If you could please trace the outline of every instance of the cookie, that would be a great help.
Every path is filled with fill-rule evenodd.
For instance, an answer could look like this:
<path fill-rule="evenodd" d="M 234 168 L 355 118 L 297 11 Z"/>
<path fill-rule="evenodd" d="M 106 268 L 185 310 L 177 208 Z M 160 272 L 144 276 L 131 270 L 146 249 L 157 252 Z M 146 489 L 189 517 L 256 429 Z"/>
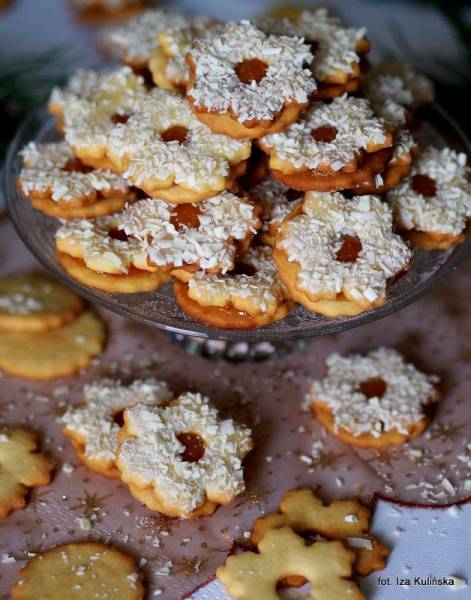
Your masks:
<path fill-rule="evenodd" d="M 311 64 L 311 69 L 314 77 L 318 83 L 319 90 L 325 98 L 340 95 L 341 91 L 345 91 L 348 83 L 351 92 L 353 81 L 358 90 L 361 73 L 361 63 L 369 49 L 365 28 L 353 28 L 344 26 L 339 19 L 325 8 L 321 8 L 313 10 L 305 10 L 292 19 L 286 17 L 279 19 L 271 17 L 262 17 L 257 24 L 264 30 L 275 34 L 301 37 L 310 45 L 314 58 Z"/>
<path fill-rule="evenodd" d="M 68 143 L 64 142 L 41 144 L 29 143 L 21 152 L 24 164 L 17 181 L 17 185 L 23 194 L 30 197 L 33 206 L 49 215 L 65 219 L 80 216 L 84 218 L 92 218 L 102 214 L 107 214 L 121 210 L 125 203 L 135 199 L 135 194 L 124 179 L 108 170 L 94 169 L 85 165 L 75 157 Z"/>
<path fill-rule="evenodd" d="M 387 194 L 387 199 L 393 209 L 395 221 L 402 235 L 415 246 L 426 250 L 447 249 L 463 242 L 465 238 L 466 229 L 471 216 L 471 184 L 469 180 L 466 154 L 457 152 L 449 148 L 438 149 L 432 146 L 424 149 L 421 155 L 415 159 L 408 177 L 399 185 Z"/>
<path fill-rule="evenodd" d="M 191 20 L 186 24 L 160 31 L 157 36 L 158 45 L 153 52 L 148 64 L 154 82 L 157 86 L 174 91 L 185 92 L 190 79 L 189 68 L 185 59 L 186 55 L 198 39 L 212 37 L 221 34 L 224 26 L 205 16 Z"/>
<path fill-rule="evenodd" d="M 248 21 L 227 24 L 221 35 L 196 41 L 187 56 L 190 72 L 190 81 L 187 91 L 187 97 L 197 118 L 215 131 L 238 139 L 247 138 L 258 138 L 269 133 L 281 131 L 297 120 L 308 104 L 311 95 L 316 89 L 315 81 L 305 63 L 310 64 L 313 58 L 309 46 L 300 38 L 268 35 Z"/>
<path fill-rule="evenodd" d="M 50 379 L 72 375 L 78 370 L 87 367 L 92 359 L 101 352 L 105 341 L 105 332 L 103 323 L 91 311 L 85 311 L 73 321 L 56 330 L 37 333 L 30 333 L 14 331 L 2 331 L 0 338 L 0 369 L 13 376 L 22 377 L 30 379 Z"/>
<path fill-rule="evenodd" d="M 273 175 L 287 186 L 302 190 L 331 191 L 351 188 L 361 183 L 372 181 L 377 173 L 382 173 L 392 155 L 391 147 L 393 139 L 383 120 L 375 116 L 368 100 L 344 95 L 329 103 L 314 102 L 298 121 L 282 132 L 268 135 L 258 141 L 259 146 L 269 155 L 269 166 Z"/>
<path fill-rule="evenodd" d="M 171 13 L 158 9 L 152 9 L 121 24 L 104 29 L 99 35 L 100 46 L 107 52 L 137 70 L 146 69 L 153 52 L 158 47 L 157 36 L 162 31 L 168 31 L 178 27 L 185 27 L 188 23 L 188 19 L 181 15 Z"/>
<path fill-rule="evenodd" d="M 395 349 L 381 347 L 364 355 L 353 354 L 345 356 L 335 353 L 330 355 L 326 361 L 326 376 L 320 381 L 314 381 L 307 396 L 316 417 L 326 429 L 350 445 L 365 448 L 384 449 L 392 445 L 404 443 L 420 435 L 429 423 L 427 408 L 441 398 L 437 386 L 439 377 L 422 374 L 412 363 L 407 363 Z"/>
<path fill-rule="evenodd" d="M 50 600 L 82 600 L 95 598 L 105 600 L 141 600 L 144 596 L 144 588 L 141 575 L 133 558 L 117 549 L 100 543 L 84 542 L 66 544 L 52 548 L 35 556 L 19 571 L 16 582 L 11 591 L 13 600 L 38 600 L 38 589 L 42 598 Z"/>
<path fill-rule="evenodd" d="M 120 171 L 107 156 L 111 132 L 120 124 L 137 111 L 140 103 L 147 93 L 143 78 L 134 74 L 128 66 L 110 71 L 90 71 L 78 70 L 71 78 L 63 90 L 53 89 L 49 103 L 49 111 L 55 115 L 64 131 L 65 138 L 71 147 L 74 155 L 87 165 L 99 169 L 110 169 Z"/>
<path fill-rule="evenodd" d="M 255 202 L 262 207 L 262 219 L 261 238 L 264 243 L 273 246 L 276 234 L 281 223 L 290 213 L 302 203 L 305 194 L 301 191 L 290 188 L 271 176 L 267 176 L 259 183 L 250 189 L 248 193 Z"/>
<path fill-rule="evenodd" d="M 251 141 L 234 139 L 214 133 L 194 116 L 187 102 L 180 94 L 155 87 L 140 104 L 139 108 L 127 121 L 116 126 L 110 136 L 109 157 L 129 181 L 152 197 L 160 198 L 176 203 L 191 203 L 214 195 L 220 191 L 231 187 L 236 177 L 245 171 L 245 161 L 251 154 Z"/>
<path fill-rule="evenodd" d="M 26 503 L 25 498 L 31 488 L 49 484 L 51 477 L 51 473 L 54 467 L 54 463 L 37 451 L 37 436 L 32 432 L 20 427 L 1 427 L 0 432 L 0 519 L 6 516 L 13 510 L 23 507 Z"/>
<path fill-rule="evenodd" d="M 286 286 L 291 297 L 312 311 L 331 317 L 342 316 L 354 316 L 386 302 L 388 282 L 409 267 L 412 254 L 405 242 L 393 232 L 392 213 L 389 207 L 376 196 L 359 196 L 348 199 L 339 193 L 317 193 L 311 192 L 306 194 L 303 204 L 292 212 L 279 227 L 273 257 L 278 267 L 280 278 Z"/>
<path fill-rule="evenodd" d="M 380 116 L 391 126 L 395 128 L 402 128 L 411 120 L 414 112 L 420 107 L 434 101 L 434 87 L 432 82 L 425 76 L 419 73 L 408 64 L 393 60 L 383 60 L 372 67 L 367 76 L 363 88 L 364 95 L 371 101 L 376 114 Z"/>
<path fill-rule="evenodd" d="M 173 288 L 176 301 L 182 310 L 196 320 L 210 326 L 225 329 L 248 329 L 264 326 L 282 318 L 287 315 L 291 307 L 291 303 L 287 301 L 287 295 L 284 287 L 279 279 L 276 266 L 272 259 L 272 249 L 268 246 L 257 246 L 250 249 L 239 258 L 235 272 L 217 275 L 200 272 L 195 273 L 187 283 L 176 281 Z"/>
<path fill-rule="evenodd" d="M 83 403 L 76 407 L 69 408 L 62 417 L 63 429 L 64 434 L 70 438 L 79 457 L 91 470 L 112 478 L 119 478 L 119 472 L 115 465 L 121 416 L 124 410 L 138 403 L 158 406 L 171 400 L 172 396 L 166 383 L 155 379 L 137 380 L 128 385 L 124 385 L 119 381 L 104 379 L 85 385 L 83 392 Z"/>
<path fill-rule="evenodd" d="M 119 434 L 120 444 L 116 464 L 121 473 L 122 480 L 129 485 L 131 493 L 149 508 L 173 517 L 190 518 L 212 513 L 219 504 L 227 505 L 245 489 L 243 475 L 242 460 L 252 448 L 251 434 L 248 429 L 237 424 L 231 419 L 220 420 L 217 410 L 210 405 L 208 399 L 200 394 L 187 392 L 164 408 L 140 404 L 134 405 L 124 411 L 124 425 Z"/>
<path fill-rule="evenodd" d="M 343 542 L 355 552 L 356 558 L 354 565 L 354 571 L 361 576 L 366 576 L 376 570 L 384 570 L 386 558 L 389 554 L 389 549 L 368 532 L 370 517 L 370 511 L 353 498 L 335 501 L 326 506 L 314 494 L 311 489 L 289 490 L 280 503 L 280 512 L 269 514 L 256 520 L 251 537 L 253 543 L 257 545 L 270 529 L 290 526 L 298 535 L 307 536 L 322 536 L 330 540 L 339 540 Z M 297 585 L 304 582 L 295 582 L 291 580 L 285 583 Z"/>
<path fill-rule="evenodd" d="M 82 309 L 83 305 L 82 300 L 70 290 L 53 279 L 44 275 L 32 273 L 0 278 L 0 329 L 21 332 L 41 332 L 56 329 L 75 318 Z"/>
<path fill-rule="evenodd" d="M 229 556 L 224 564 L 216 570 L 216 576 L 224 584 L 232 598 L 239 600 L 273 600 L 278 597 L 277 584 L 288 577 L 302 577 L 311 584 L 311 589 L 305 597 L 308 600 L 366 600 L 357 585 L 350 579 L 355 558 L 355 554 L 338 541 L 316 541 L 310 546 L 306 546 L 304 539 L 295 534 L 288 526 L 277 529 L 272 529 L 267 532 L 258 544 L 258 554 L 249 551 Z"/>
<path fill-rule="evenodd" d="M 213 273 L 225 272 L 234 268 L 237 253 L 246 249 L 260 225 L 257 208 L 245 198 L 240 198 L 228 192 L 223 192 L 218 195 L 194 205 L 173 205 L 163 201 L 151 200 L 142 200 L 128 207 L 123 214 L 123 225 L 125 233 L 142 242 L 144 250 L 147 254 L 149 263 L 165 271 L 177 269 L 192 273 L 200 269 Z"/>

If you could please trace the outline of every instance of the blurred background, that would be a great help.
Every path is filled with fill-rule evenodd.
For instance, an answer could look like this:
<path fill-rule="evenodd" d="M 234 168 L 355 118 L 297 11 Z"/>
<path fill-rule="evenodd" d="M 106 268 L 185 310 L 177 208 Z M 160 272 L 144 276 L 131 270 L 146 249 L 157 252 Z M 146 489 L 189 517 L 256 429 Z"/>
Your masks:
<path fill-rule="evenodd" d="M 357 0 L 336 0 L 320 3 L 300 0 L 293 5 L 311 7 L 323 5 L 331 8 L 351 24 L 366 26 L 372 46 L 372 57 L 393 56 L 410 62 L 433 78 L 436 83 L 438 100 L 468 133 L 471 128 L 469 109 L 471 102 L 471 3 L 459 0 L 391 1 Z M 79 66 L 100 64 L 104 60 L 96 46 L 96 37 L 101 25 L 82 22 L 72 11 L 67 0 L 0 0 L 0 164 L 9 140 L 26 113 L 45 101 L 53 85 L 62 81 Z M 182 0 L 170 2 L 159 2 L 157 6 L 194 15 L 205 14 L 224 20 L 254 17 L 280 6 L 279 2 L 267 0 Z"/>

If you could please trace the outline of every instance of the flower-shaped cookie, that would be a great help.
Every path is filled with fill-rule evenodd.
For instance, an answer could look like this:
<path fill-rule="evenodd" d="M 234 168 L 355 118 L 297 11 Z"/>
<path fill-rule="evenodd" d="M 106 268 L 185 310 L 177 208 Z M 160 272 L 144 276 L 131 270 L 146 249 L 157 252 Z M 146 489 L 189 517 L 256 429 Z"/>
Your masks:
<path fill-rule="evenodd" d="M 62 417 L 64 433 L 71 439 L 79 457 L 89 468 L 109 477 L 119 478 L 119 472 L 115 465 L 116 454 L 118 449 L 118 436 L 120 429 L 118 419 L 122 414 L 124 410 L 138 403 L 158 406 L 171 400 L 172 395 L 166 383 L 155 379 L 137 380 L 129 385 L 124 385 L 119 381 L 108 379 L 104 379 L 85 385 L 83 393 L 84 400 L 82 404 L 76 407 L 70 407 Z"/>
<path fill-rule="evenodd" d="M 287 185 L 299 189 L 325 191 L 348 188 L 365 180 L 371 179 L 378 172 L 382 172 L 391 155 L 391 151 L 383 150 L 392 146 L 392 136 L 387 130 L 383 120 L 374 116 L 369 100 L 343 95 L 330 103 L 316 102 L 301 116 L 300 120 L 281 133 L 275 133 L 264 137 L 257 143 L 269 156 L 269 166 L 275 177 Z M 379 154 L 382 159 L 377 166 L 375 161 Z"/>
<path fill-rule="evenodd" d="M 187 101 L 178 94 L 164 89 L 154 88 L 140 104 L 139 110 L 124 123 L 116 126 L 110 137 L 110 155 L 113 161 L 130 181 L 151 196 L 165 199 L 177 203 L 192 202 L 203 199 L 231 186 L 236 176 L 245 170 L 245 160 L 250 156 L 251 144 L 246 140 L 236 140 L 215 133 L 198 121 L 191 111 Z"/>
<path fill-rule="evenodd" d="M 428 146 L 414 162 L 409 177 L 388 193 L 387 198 L 393 210 L 396 223 L 405 236 L 416 246 L 428 250 L 448 248 L 464 241 L 464 233 L 468 222 L 471 217 L 471 187 L 466 155 L 447 148 L 440 149 Z"/>
<path fill-rule="evenodd" d="M 235 272 L 222 275 L 215 275 L 199 271 L 186 284 L 180 281 L 174 282 L 174 292 L 177 302 L 184 312 L 196 319 L 212 326 L 227 329 L 246 329 L 262 326 L 284 317 L 288 313 L 290 306 L 285 289 L 278 276 L 277 268 L 272 258 L 272 249 L 268 246 L 258 246 L 251 248 L 240 257 L 237 263 Z"/>
<path fill-rule="evenodd" d="M 310 64 L 313 58 L 308 45 L 300 38 L 284 36 L 267 35 L 248 21 L 228 24 L 221 35 L 197 41 L 188 55 L 191 77 L 187 95 L 198 118 L 216 131 L 236 138 L 259 137 L 273 131 L 281 131 L 296 120 L 309 102 L 309 98 L 316 88 L 316 83 L 305 63 Z"/>
<path fill-rule="evenodd" d="M 173 205 L 161 200 L 143 200 L 127 207 L 123 213 L 123 227 L 126 233 L 141 242 L 143 252 L 147 253 L 150 263 L 166 270 L 183 268 L 193 272 L 199 268 L 211 272 L 225 272 L 233 268 L 238 250 L 245 249 L 260 225 L 256 207 L 245 199 L 236 196 L 228 192 L 223 193 L 193 205 Z"/>
<path fill-rule="evenodd" d="M 306 193 L 303 205 L 283 222 L 277 234 L 274 257 L 279 269 L 280 277 L 287 287 L 292 298 L 298 301 L 311 310 L 328 316 L 355 315 L 375 306 L 380 306 L 386 302 L 386 285 L 389 279 L 408 268 L 412 253 L 401 238 L 393 232 L 392 213 L 388 206 L 375 196 L 361 196 L 348 199 L 339 193 L 312 193 Z"/>
<path fill-rule="evenodd" d="M 218 504 L 228 504 L 245 489 L 243 475 L 242 460 L 252 447 L 250 430 L 237 424 L 231 419 L 220 420 L 217 412 L 202 395 L 188 392 L 182 395 L 168 406 L 160 408 L 142 404 L 136 404 L 124 412 L 124 425 L 121 431 L 117 463 L 122 478 L 130 487 L 131 493 L 150 508 L 171 516 L 186 518 L 212 513 Z"/>
<path fill-rule="evenodd" d="M 341 438 L 345 442 L 355 446 L 382 449 L 394 444 L 401 444 L 420 435 L 426 427 L 429 421 L 424 409 L 430 404 L 439 400 L 440 396 L 436 386 L 440 378 L 422 373 L 412 363 L 407 363 L 395 349 L 381 347 L 364 355 L 354 354 L 345 356 L 335 353 L 330 355 L 326 361 L 327 374 L 322 380 L 313 382 L 308 395 L 315 415 L 327 430 Z"/>

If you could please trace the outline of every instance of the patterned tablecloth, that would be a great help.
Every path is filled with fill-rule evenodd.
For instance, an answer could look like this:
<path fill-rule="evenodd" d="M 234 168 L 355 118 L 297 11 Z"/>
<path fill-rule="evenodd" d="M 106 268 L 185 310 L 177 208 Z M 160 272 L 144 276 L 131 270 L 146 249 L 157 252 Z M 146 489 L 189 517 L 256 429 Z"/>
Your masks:
<path fill-rule="evenodd" d="M 255 364 L 229 364 L 189 356 L 162 333 L 97 309 L 108 325 L 107 351 L 78 377 L 44 383 L 6 377 L 0 378 L 0 418 L 3 423 L 24 425 L 39 431 L 42 448 L 58 462 L 57 471 L 51 485 L 34 490 L 25 509 L 17 510 L 0 522 L 0 599 L 6 599 L 16 573 L 29 556 L 60 543 L 78 540 L 98 540 L 115 545 L 138 557 L 152 596 L 174 600 L 207 581 L 235 541 L 243 541 L 256 516 L 275 509 L 286 489 L 311 485 L 325 501 L 354 494 L 368 502 L 376 492 L 387 498 L 431 506 L 456 502 L 471 496 L 471 432 L 470 376 L 471 346 L 468 292 L 471 263 L 469 259 L 447 283 L 414 305 L 386 319 L 343 334 L 316 339 L 304 350 L 282 359 Z M 148 374 L 168 380 L 175 392 L 190 389 L 207 393 L 223 413 L 248 423 L 254 430 L 255 447 L 246 464 L 247 491 L 230 506 L 219 509 L 212 517 L 190 522 L 173 520 L 151 512 L 131 498 L 124 484 L 93 474 L 80 464 L 61 430 L 59 418 L 68 402 L 79 402 L 83 383 L 104 375 L 128 379 Z M 325 432 L 301 406 L 310 381 L 321 375 L 324 359 L 331 352 L 365 351 L 380 344 L 396 346 L 427 371 L 441 373 L 445 392 L 428 432 L 412 443 L 385 453 L 353 450 Z M 0 222 L 0 276 L 34 267 L 34 260 L 17 237 L 7 219 Z M 420 543 L 414 553 L 434 555 Z M 384 586 L 370 597 L 383 599 Z M 365 582 L 369 589 L 377 587 L 377 576 L 372 583 Z M 207 591 L 201 598 L 220 597 Z"/>

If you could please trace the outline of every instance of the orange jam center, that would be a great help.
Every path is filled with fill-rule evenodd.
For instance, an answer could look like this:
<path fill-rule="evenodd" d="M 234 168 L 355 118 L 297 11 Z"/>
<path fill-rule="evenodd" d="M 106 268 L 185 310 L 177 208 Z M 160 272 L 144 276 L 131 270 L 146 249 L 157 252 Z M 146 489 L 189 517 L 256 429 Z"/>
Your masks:
<path fill-rule="evenodd" d="M 181 455 L 182 460 L 186 462 L 196 462 L 200 460 L 204 455 L 205 451 L 205 444 L 202 438 L 196 433 L 189 432 L 187 433 L 181 433 L 176 436 L 179 442 L 185 447 Z"/>
<path fill-rule="evenodd" d="M 176 141 L 181 144 L 182 144 L 186 141 L 188 133 L 188 129 L 186 127 L 179 125 L 175 125 L 170 127 L 166 130 L 161 133 L 161 139 L 165 142 L 169 142 Z"/>
<path fill-rule="evenodd" d="M 108 232 L 108 236 L 112 239 L 127 242 L 129 239 L 128 235 L 126 234 L 124 230 L 122 230 L 114 228 L 115 229 L 110 229 Z"/>
<path fill-rule="evenodd" d="M 171 215 L 170 219 L 170 223 L 172 223 L 176 229 L 178 229 L 183 226 L 197 229 L 200 224 L 199 219 L 200 211 L 199 207 L 191 204 L 177 204 L 174 208 Z"/>
<path fill-rule="evenodd" d="M 268 66 L 266 63 L 259 59 L 255 58 L 253 59 L 247 59 L 237 64 L 234 69 L 240 81 L 245 84 L 249 84 L 253 81 L 259 83 L 265 76 Z"/>
<path fill-rule="evenodd" d="M 111 121 L 116 124 L 125 123 L 128 121 L 131 115 L 115 113 L 111 117 Z"/>
<path fill-rule="evenodd" d="M 328 125 L 323 125 L 311 130 L 311 135 L 316 141 L 321 142 L 329 142 L 333 141 L 336 137 L 338 131 L 335 127 Z"/>
<path fill-rule="evenodd" d="M 416 174 L 412 179 L 412 186 L 413 190 L 423 195 L 428 197 L 432 197 L 436 195 L 437 190 L 436 183 L 434 179 L 426 175 Z"/>
<path fill-rule="evenodd" d="M 358 390 L 368 398 L 376 397 L 381 398 L 385 393 L 387 388 L 387 384 L 382 378 L 378 377 L 374 377 L 360 383 Z"/>
<path fill-rule="evenodd" d="M 337 252 L 336 256 L 336 260 L 340 262 L 354 262 L 357 260 L 358 256 L 362 249 L 362 245 L 360 239 L 357 237 L 346 234 L 341 237 L 342 244 Z"/>
<path fill-rule="evenodd" d="M 72 158 L 68 160 L 62 168 L 63 171 L 69 172 L 73 172 L 88 173 L 94 170 L 93 168 L 84 164 L 80 159 L 76 158 Z"/>

